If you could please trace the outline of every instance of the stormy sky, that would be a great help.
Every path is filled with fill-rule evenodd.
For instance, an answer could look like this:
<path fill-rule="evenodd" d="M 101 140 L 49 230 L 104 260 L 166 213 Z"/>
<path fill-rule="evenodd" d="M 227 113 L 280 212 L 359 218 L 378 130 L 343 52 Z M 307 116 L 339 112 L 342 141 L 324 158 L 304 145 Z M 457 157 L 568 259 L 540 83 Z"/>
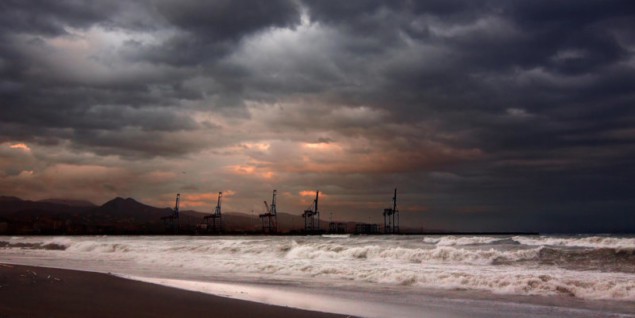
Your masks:
<path fill-rule="evenodd" d="M 472 231 L 553 231 L 596 232 L 635 231 L 635 4 L 631 1 L 303 1 L 192 1 L 11 1 L 0 1 L 0 194 L 30 199 L 61 198 L 86 199 L 99 204 L 120 195 L 158 206 L 171 206 L 177 191 L 183 195 L 182 207 L 211 212 L 218 190 L 225 193 L 224 210 L 261 213 L 274 188 L 279 190 L 278 210 L 299 215 L 320 189 L 322 218 L 382 223 L 381 210 L 390 205 L 393 188 L 398 187 L 402 227 Z"/>

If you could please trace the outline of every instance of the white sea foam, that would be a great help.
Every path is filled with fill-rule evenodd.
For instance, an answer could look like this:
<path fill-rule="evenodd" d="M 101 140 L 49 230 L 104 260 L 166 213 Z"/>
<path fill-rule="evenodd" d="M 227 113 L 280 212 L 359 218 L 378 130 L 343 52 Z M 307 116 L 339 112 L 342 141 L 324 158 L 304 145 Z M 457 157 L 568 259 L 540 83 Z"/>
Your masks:
<path fill-rule="evenodd" d="M 501 238 L 494 237 L 476 236 L 444 236 L 442 237 L 426 237 L 422 240 L 426 243 L 433 244 L 440 246 L 475 245 L 482 244 L 487 244 L 501 240 Z"/>
<path fill-rule="evenodd" d="M 73 244 L 74 242 L 71 238 L 67 237 L 54 237 L 50 238 L 47 238 L 43 240 L 42 244 L 43 246 L 50 245 L 56 245 L 67 248 Z"/>

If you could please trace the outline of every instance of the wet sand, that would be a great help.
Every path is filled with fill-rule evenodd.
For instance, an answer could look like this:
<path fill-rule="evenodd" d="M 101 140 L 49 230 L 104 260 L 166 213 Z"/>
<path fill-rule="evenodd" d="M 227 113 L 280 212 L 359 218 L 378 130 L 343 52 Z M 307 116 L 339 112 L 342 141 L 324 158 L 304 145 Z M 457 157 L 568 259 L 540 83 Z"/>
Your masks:
<path fill-rule="evenodd" d="M 339 315 L 301 310 L 232 299 L 129 280 L 106 274 L 47 268 L 0 264 L 0 318 L 19 317 L 232 317 L 296 317 L 317 318 L 344 317 Z"/>

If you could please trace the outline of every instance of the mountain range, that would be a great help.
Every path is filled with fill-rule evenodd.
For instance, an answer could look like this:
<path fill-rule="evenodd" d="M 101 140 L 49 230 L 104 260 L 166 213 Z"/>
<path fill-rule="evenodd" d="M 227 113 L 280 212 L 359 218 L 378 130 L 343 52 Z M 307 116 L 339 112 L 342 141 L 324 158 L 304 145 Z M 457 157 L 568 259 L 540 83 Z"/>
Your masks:
<path fill-rule="evenodd" d="M 161 218 L 172 214 L 173 210 L 169 208 L 159 208 L 144 204 L 132 198 L 125 198 L 117 197 L 99 206 L 87 201 L 62 199 L 49 199 L 36 201 L 24 200 L 16 197 L 0 196 L 0 234 L 164 234 L 170 230 Z M 233 233 L 257 233 L 261 231 L 261 223 L 257 215 L 235 212 L 223 212 L 223 224 L 226 232 Z M 190 210 L 180 211 L 180 229 L 183 234 L 195 233 L 198 225 L 204 223 L 203 218 L 207 213 Z M 301 216 L 278 212 L 278 231 L 282 233 L 296 232 L 302 229 L 304 222 Z M 328 229 L 328 222 L 322 221 L 319 226 L 324 229 Z"/>

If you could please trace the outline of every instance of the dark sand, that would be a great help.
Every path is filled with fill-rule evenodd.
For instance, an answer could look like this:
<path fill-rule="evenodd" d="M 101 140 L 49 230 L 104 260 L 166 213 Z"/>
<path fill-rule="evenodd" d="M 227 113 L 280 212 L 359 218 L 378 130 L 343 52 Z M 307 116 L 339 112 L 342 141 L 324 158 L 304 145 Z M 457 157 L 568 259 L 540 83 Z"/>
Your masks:
<path fill-rule="evenodd" d="M 0 318 L 19 317 L 231 317 L 295 317 L 318 318 L 343 317 L 338 315 L 294 309 L 220 297 L 129 280 L 106 274 L 46 268 L 0 264 Z"/>

